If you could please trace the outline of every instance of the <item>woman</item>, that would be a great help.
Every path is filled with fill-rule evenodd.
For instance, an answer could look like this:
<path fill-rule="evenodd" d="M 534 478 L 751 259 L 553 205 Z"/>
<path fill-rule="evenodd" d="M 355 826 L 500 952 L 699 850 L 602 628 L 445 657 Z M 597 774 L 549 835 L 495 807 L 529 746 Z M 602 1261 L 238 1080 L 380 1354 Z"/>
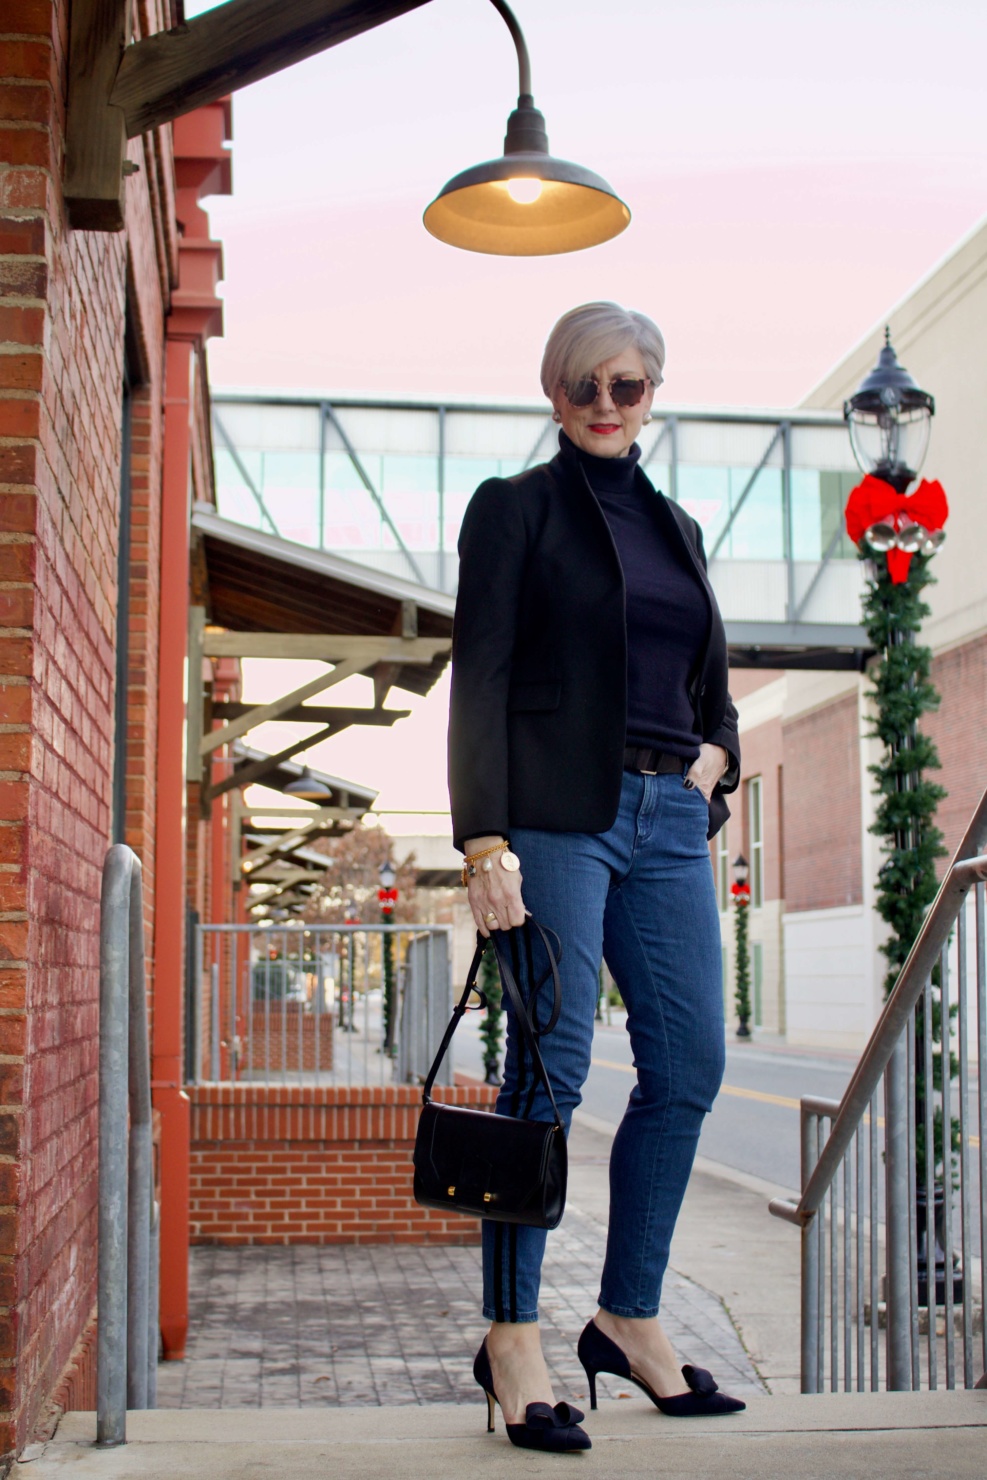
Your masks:
<path fill-rule="evenodd" d="M 637 439 L 662 379 L 665 344 L 652 320 L 611 303 L 591 303 L 566 313 L 548 337 L 541 381 L 561 428 L 559 453 L 547 464 L 479 486 L 463 518 L 452 672 L 450 787 L 455 840 L 466 856 L 470 906 L 480 934 L 518 927 L 528 912 L 559 935 L 564 949 L 562 1018 L 540 1045 L 566 1127 L 589 1069 L 602 954 L 625 1000 L 638 1080 L 613 1143 L 610 1166 L 611 1214 L 598 1310 L 579 1340 L 594 1407 L 596 1372 L 611 1371 L 637 1382 L 663 1411 L 680 1415 L 729 1411 L 745 1406 L 717 1392 L 708 1373 L 679 1365 L 656 1317 L 669 1248 L 703 1121 L 721 1084 L 724 1054 L 719 923 L 707 842 L 729 815 L 723 794 L 737 787 L 740 767 L 736 711 L 728 694 L 726 637 L 707 575 L 699 525 L 654 489 L 641 469 Z M 537 1304 L 544 1230 L 483 1224 L 484 1314 L 492 1323 L 473 1370 L 481 1385 L 500 1402 L 514 1443 L 541 1448 L 589 1447 L 575 1411 L 555 1402 L 540 1345 Z M 508 1010 L 508 1050 L 497 1112 L 513 1114 L 518 1075 L 517 1032 Z M 541 1088 L 531 1114 L 549 1118 Z"/>

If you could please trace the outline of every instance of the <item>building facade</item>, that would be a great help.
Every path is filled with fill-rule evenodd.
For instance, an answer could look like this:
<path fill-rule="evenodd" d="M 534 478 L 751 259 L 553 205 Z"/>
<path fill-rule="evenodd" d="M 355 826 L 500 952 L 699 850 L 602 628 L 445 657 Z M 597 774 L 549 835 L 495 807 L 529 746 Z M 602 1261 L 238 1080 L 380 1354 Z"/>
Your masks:
<path fill-rule="evenodd" d="M 189 1139 L 180 1081 L 185 827 L 183 743 L 191 501 L 213 499 L 206 341 L 221 328 L 221 248 L 211 240 L 199 197 L 230 189 L 229 105 L 217 103 L 129 142 L 123 231 L 72 230 L 63 197 L 69 5 L 66 0 L 11 0 L 0 16 L 0 1113 L 0 1457 L 42 1430 L 52 1404 L 91 1403 L 96 1286 L 99 901 L 102 862 L 109 842 L 127 841 L 143 861 L 165 1225 L 181 1214 L 181 1138 Z M 139 0 L 133 11 L 137 36 L 172 26 L 180 16 L 172 0 Z"/>
<path fill-rule="evenodd" d="M 744 755 L 743 783 L 720 852 L 751 857 L 761 828 L 764 888 L 751 910 L 751 940 L 761 960 L 760 1010 L 755 1019 L 765 1031 L 782 1032 L 792 1044 L 853 1049 L 862 1046 L 882 1006 L 885 962 L 879 951 L 884 926 L 874 912 L 875 882 L 882 859 L 880 841 L 868 832 L 875 809 L 868 766 L 879 758 L 870 729 L 869 683 L 866 674 L 765 671 L 735 675 Z M 924 476 L 941 480 L 950 504 L 946 543 L 932 564 L 936 582 L 926 593 L 931 609 L 922 637 L 933 651 L 932 678 L 941 696 L 941 708 L 922 723 L 941 753 L 940 780 L 949 792 L 937 815 L 950 854 L 954 850 L 987 782 L 987 591 L 982 554 L 984 543 L 983 469 L 987 448 L 982 409 L 987 389 L 987 223 L 972 233 L 886 317 L 899 360 L 937 402 Z M 884 320 L 806 397 L 807 408 L 838 410 L 874 364 L 883 338 Z M 723 918 L 728 946 L 727 996 L 732 1009 L 732 920 L 726 907 Z"/>

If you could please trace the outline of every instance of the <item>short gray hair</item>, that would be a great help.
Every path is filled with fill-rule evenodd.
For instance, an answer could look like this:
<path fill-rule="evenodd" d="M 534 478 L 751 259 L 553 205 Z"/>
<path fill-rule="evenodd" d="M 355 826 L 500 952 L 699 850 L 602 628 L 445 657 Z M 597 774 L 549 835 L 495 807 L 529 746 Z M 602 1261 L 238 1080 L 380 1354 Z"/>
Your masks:
<path fill-rule="evenodd" d="M 559 384 L 588 376 L 596 366 L 614 357 L 631 344 L 640 352 L 648 376 L 656 388 L 662 383 L 665 358 L 665 343 L 660 329 L 648 316 L 611 302 L 599 301 L 580 306 L 569 311 L 558 320 L 548 337 L 541 366 L 541 383 L 546 396 L 552 399 Z"/>

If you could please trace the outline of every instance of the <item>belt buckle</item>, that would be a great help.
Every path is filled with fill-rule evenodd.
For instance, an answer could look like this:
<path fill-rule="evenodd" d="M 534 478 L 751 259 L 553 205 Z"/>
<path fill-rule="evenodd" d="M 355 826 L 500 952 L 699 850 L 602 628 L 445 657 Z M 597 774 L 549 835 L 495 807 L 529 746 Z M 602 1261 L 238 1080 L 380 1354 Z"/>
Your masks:
<path fill-rule="evenodd" d="M 658 775 L 658 768 L 657 764 L 661 753 L 654 749 L 650 752 L 654 757 L 656 763 L 654 769 L 645 768 L 642 764 L 639 768 L 641 775 Z"/>

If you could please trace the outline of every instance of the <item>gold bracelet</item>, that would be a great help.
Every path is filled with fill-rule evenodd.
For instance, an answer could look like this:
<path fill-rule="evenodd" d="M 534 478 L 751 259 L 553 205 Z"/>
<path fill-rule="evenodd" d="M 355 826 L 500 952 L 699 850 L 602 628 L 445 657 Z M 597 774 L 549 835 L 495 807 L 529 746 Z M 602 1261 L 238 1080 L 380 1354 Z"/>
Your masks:
<path fill-rule="evenodd" d="M 465 855 L 461 876 L 461 880 L 464 887 L 468 885 L 469 878 L 476 876 L 475 864 L 479 860 L 494 854 L 508 850 L 510 846 L 509 841 L 504 841 L 498 844 L 470 855 Z"/>

